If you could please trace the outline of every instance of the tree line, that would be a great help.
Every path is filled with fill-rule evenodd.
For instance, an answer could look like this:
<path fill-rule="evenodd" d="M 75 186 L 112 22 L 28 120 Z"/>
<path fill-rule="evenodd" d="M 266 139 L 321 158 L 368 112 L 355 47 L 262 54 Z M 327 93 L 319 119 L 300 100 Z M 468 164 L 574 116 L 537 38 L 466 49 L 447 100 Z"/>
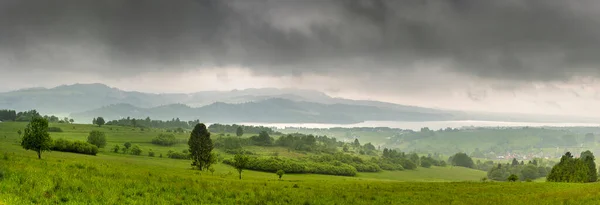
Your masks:
<path fill-rule="evenodd" d="M 126 126 L 144 128 L 148 128 L 171 129 L 178 129 L 176 128 L 185 129 L 190 129 L 194 127 L 194 125 L 199 124 L 199 120 L 191 121 L 183 121 L 178 118 L 174 118 L 171 120 L 162 121 L 164 120 L 153 120 L 149 117 L 143 119 L 139 119 L 127 117 L 128 118 L 117 119 L 119 120 L 113 120 L 106 122 L 106 125 Z"/>
<path fill-rule="evenodd" d="M 39 112 L 35 110 L 31 110 L 22 112 L 16 112 L 15 110 L 11 110 L 3 109 L 4 110 L 0 110 L 0 121 L 8 121 L 27 122 L 31 121 L 33 118 L 40 117 L 46 119 L 48 122 L 53 123 L 72 123 L 75 121 L 72 119 L 67 118 L 69 117 L 60 118 L 56 116 L 52 115 L 50 116 L 46 115 L 42 116 Z"/>
<path fill-rule="evenodd" d="M 258 134 L 264 131 L 265 132 L 270 135 L 277 134 L 282 134 L 280 133 L 275 131 L 271 128 L 262 126 L 251 126 L 232 124 L 234 125 L 216 124 L 211 124 L 208 128 L 209 132 L 224 133 L 236 133 L 236 134 L 240 132 L 241 129 L 243 135 L 243 133 L 254 134 Z M 242 135 L 237 135 L 240 136 Z"/>

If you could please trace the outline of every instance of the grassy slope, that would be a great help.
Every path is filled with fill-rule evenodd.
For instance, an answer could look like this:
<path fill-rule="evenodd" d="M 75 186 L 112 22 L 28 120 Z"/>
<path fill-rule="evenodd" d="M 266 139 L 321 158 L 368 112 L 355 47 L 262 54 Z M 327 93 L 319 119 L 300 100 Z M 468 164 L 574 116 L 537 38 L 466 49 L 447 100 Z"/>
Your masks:
<path fill-rule="evenodd" d="M 0 186 L 0 203 L 17 204 L 66 202 L 74 204 L 218 204 L 430 204 L 560 204 L 576 202 L 586 204 L 600 204 L 600 184 L 521 183 L 433 182 L 397 182 L 391 180 L 414 181 L 457 181 L 478 179 L 485 173 L 472 170 L 454 167 L 423 169 L 416 171 L 369 173 L 360 173 L 358 177 L 347 177 L 316 175 L 285 175 L 282 181 L 276 180 L 275 174 L 262 172 L 244 171 L 244 180 L 237 179 L 236 171 L 229 166 L 218 164 L 214 174 L 189 169 L 189 161 L 108 153 L 101 153 L 96 156 L 57 152 L 44 153 L 43 160 L 37 160 L 34 152 L 21 149 L 16 142 L 17 138 L 16 130 L 25 124 L 0 123 L 0 152 L 7 153 L 8 160 L 0 158 L 0 172 L 4 173 Z M 106 129 L 110 141 L 126 137 L 146 148 L 160 149 L 151 144 L 141 144 L 154 136 L 135 132 L 111 133 L 109 128 L 99 128 Z M 62 137 L 83 140 L 91 127 L 86 125 L 75 125 L 79 133 L 52 133 L 53 138 Z M 64 126 L 72 129 L 73 125 Z"/>

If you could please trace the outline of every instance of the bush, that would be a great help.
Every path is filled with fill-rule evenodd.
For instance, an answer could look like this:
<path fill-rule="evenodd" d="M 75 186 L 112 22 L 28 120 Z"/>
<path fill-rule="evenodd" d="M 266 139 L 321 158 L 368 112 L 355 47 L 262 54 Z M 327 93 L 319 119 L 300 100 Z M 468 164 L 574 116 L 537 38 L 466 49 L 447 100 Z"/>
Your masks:
<path fill-rule="evenodd" d="M 355 176 L 357 172 L 356 168 L 344 163 L 338 162 L 338 164 L 333 164 L 312 162 L 300 161 L 289 159 L 277 158 L 279 157 L 263 158 L 251 157 L 245 167 L 246 169 L 253 170 L 269 172 L 275 172 L 282 169 L 286 173 L 309 173 L 330 175 L 349 176 Z M 231 159 L 227 159 L 222 162 L 233 166 L 234 161 Z"/>
<path fill-rule="evenodd" d="M 256 153 L 250 151 L 239 149 L 232 150 L 228 149 L 224 151 L 226 152 L 226 153 L 235 155 L 235 154 L 252 155 L 256 155 Z"/>
<path fill-rule="evenodd" d="M 105 147 L 106 143 L 106 138 L 104 133 L 99 131 L 91 131 L 87 139 L 87 142 L 91 144 L 95 145 L 100 148 L 101 148 Z"/>
<path fill-rule="evenodd" d="M 118 153 L 118 152 L 120 149 L 119 145 L 115 145 L 112 150 L 114 153 Z"/>
<path fill-rule="evenodd" d="M 456 154 L 450 157 L 448 161 L 454 166 L 460 166 L 468 168 L 473 168 L 474 166 L 473 159 L 466 154 L 464 153 L 456 153 Z"/>
<path fill-rule="evenodd" d="M 84 154 L 92 155 L 96 155 L 98 151 L 98 147 L 87 142 L 75 141 L 74 142 L 62 139 L 59 139 L 55 140 L 53 145 L 50 149 L 56 151 L 68 152 Z"/>
<path fill-rule="evenodd" d="M 61 128 L 57 127 L 48 127 L 48 130 L 46 131 L 51 132 L 63 132 L 63 130 Z"/>
<path fill-rule="evenodd" d="M 124 144 L 124 148 L 128 150 L 131 146 L 131 142 L 125 142 Z"/>
<path fill-rule="evenodd" d="M 141 155 L 142 151 L 139 147 L 140 146 L 134 145 L 131 150 L 131 154 L 136 155 Z"/>
<path fill-rule="evenodd" d="M 180 153 L 178 152 L 174 152 L 170 150 L 167 154 L 168 159 L 169 158 L 176 159 L 186 159 L 186 160 L 191 158 L 189 154 Z"/>
<path fill-rule="evenodd" d="M 148 152 L 148 156 L 150 157 L 154 157 L 155 155 L 155 154 L 152 150 L 151 148 Z"/>
<path fill-rule="evenodd" d="M 381 162 L 377 165 L 379 165 L 381 169 L 385 170 L 394 171 L 401 171 L 405 169 L 402 166 L 402 165 L 390 163 Z"/>
<path fill-rule="evenodd" d="M 427 161 L 422 161 L 421 164 L 422 167 L 426 168 L 430 168 L 432 166 L 431 162 Z"/>
<path fill-rule="evenodd" d="M 515 182 L 519 180 L 519 177 L 517 175 L 513 174 L 512 174 L 506 179 L 511 182 Z"/>
<path fill-rule="evenodd" d="M 382 170 L 380 166 L 372 162 L 365 162 L 362 158 L 342 153 L 337 153 L 332 155 L 322 155 L 318 157 L 312 157 L 311 159 L 316 162 L 326 162 L 330 164 L 337 164 L 335 165 L 345 164 L 349 165 L 353 167 L 360 172 L 378 172 Z"/>
<path fill-rule="evenodd" d="M 215 140 L 214 141 L 214 146 L 215 148 L 219 148 L 227 150 L 235 150 L 242 149 L 243 144 L 244 145 L 248 145 L 250 141 L 248 140 L 250 139 L 243 139 L 236 137 L 220 137 Z"/>
<path fill-rule="evenodd" d="M 152 140 L 153 145 L 154 144 L 164 146 L 171 146 L 177 144 L 178 142 L 174 135 L 172 134 L 164 134 L 162 133 Z"/>

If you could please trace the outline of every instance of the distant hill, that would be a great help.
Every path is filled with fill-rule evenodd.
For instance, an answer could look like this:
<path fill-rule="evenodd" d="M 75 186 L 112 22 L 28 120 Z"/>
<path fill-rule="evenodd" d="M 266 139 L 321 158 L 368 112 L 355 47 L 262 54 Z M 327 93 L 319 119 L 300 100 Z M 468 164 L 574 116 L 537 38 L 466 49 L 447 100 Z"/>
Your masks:
<path fill-rule="evenodd" d="M 150 117 L 154 119 L 171 119 L 177 117 L 184 119 L 200 119 L 218 122 L 266 122 L 295 123 L 299 122 L 310 123 L 353 123 L 371 120 L 445 120 L 452 119 L 448 112 L 432 109 L 373 101 L 363 101 L 338 98 L 333 98 L 321 92 L 311 90 L 266 88 L 225 91 L 206 91 L 186 94 L 182 93 L 160 94 L 125 91 L 102 84 L 75 84 L 59 86 L 52 88 L 36 88 L 24 89 L 0 94 L 0 109 L 24 110 L 35 109 L 42 113 L 53 114 L 69 114 L 78 121 L 86 122 L 97 116 L 103 116 L 109 119 L 114 119 L 127 116 L 139 118 Z"/>
<path fill-rule="evenodd" d="M 164 120 L 171 119 L 175 116 L 183 120 L 192 120 L 199 119 L 205 122 L 232 123 L 247 122 L 284 123 L 355 123 L 372 120 L 405 121 L 452 120 L 453 116 L 442 112 L 436 113 L 425 113 L 396 110 L 371 106 L 340 104 L 328 104 L 300 101 L 296 101 L 279 98 L 273 98 L 254 102 L 234 104 L 219 102 L 198 108 L 194 108 L 180 104 L 175 104 L 150 108 L 142 108 L 127 104 L 118 104 L 107 106 L 101 108 L 79 113 L 74 113 L 70 116 L 77 120 L 88 120 L 98 116 L 102 116 L 108 119 L 116 119 L 124 117 L 144 118 L 148 116 L 154 119 L 160 119 Z"/>
<path fill-rule="evenodd" d="M 534 122 L 600 122 L 598 118 L 585 118 L 569 116 L 551 116 L 520 114 L 468 112 L 443 110 L 366 100 L 355 100 L 331 97 L 321 92 L 311 90 L 266 88 L 225 91 L 207 91 L 192 93 L 175 93 L 161 94 L 125 91 L 102 84 L 75 84 L 59 86 L 52 88 L 32 88 L 0 93 L 0 109 L 11 109 L 19 111 L 35 109 L 44 114 L 55 114 L 61 116 L 71 115 L 78 122 L 91 122 L 92 117 L 103 116 L 109 119 L 114 119 L 127 116 L 139 118 L 168 119 L 176 118 L 227 123 L 244 122 L 311 123 L 354 123 L 366 121 L 430 121 L 463 120 L 513 121 Z"/>
<path fill-rule="evenodd" d="M 165 94 L 159 94 L 125 91 L 116 88 L 112 88 L 103 84 L 75 84 L 73 85 L 64 85 L 49 89 L 45 88 L 35 88 L 25 89 L 4 93 L 0 93 L 0 108 L 6 109 L 23 110 L 36 109 L 43 113 L 65 113 L 82 112 L 110 105 L 121 104 L 128 104 L 142 108 L 151 108 L 164 105 L 177 104 L 183 104 L 195 107 L 209 105 L 216 102 L 235 103 L 242 103 L 262 100 L 274 98 L 280 98 L 301 101 L 309 101 L 324 102 L 332 98 L 320 92 L 308 90 L 292 89 L 278 89 L 272 88 L 239 90 L 227 91 L 208 91 L 185 94 L 181 93 Z"/>

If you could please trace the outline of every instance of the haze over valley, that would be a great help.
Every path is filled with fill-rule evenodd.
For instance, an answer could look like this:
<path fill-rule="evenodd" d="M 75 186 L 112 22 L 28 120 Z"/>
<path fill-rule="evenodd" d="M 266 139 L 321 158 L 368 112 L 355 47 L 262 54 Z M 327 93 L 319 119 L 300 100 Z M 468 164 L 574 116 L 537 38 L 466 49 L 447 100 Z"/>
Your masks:
<path fill-rule="evenodd" d="M 48 88 L 30 88 L 0 93 L 0 107 L 23 111 L 34 109 L 44 113 L 73 118 L 76 122 L 91 123 L 92 118 L 103 116 L 109 119 L 117 119 L 129 117 L 143 119 L 147 117 L 160 120 L 169 120 L 175 118 L 183 120 L 198 120 L 213 123 L 286 123 L 290 126 L 297 124 L 310 127 L 361 126 L 380 127 L 384 125 L 399 128 L 404 123 L 412 123 L 408 129 L 415 129 L 415 126 L 426 127 L 440 127 L 427 122 L 447 121 L 447 127 L 481 126 L 591 126 L 600 120 L 592 117 L 508 113 L 502 114 L 487 112 L 448 110 L 411 106 L 371 100 L 356 100 L 331 97 L 324 93 L 312 90 L 267 88 L 224 91 L 206 91 L 191 93 L 166 93 L 158 94 L 133 91 L 125 91 L 102 84 L 74 84 Z M 399 122 L 395 125 L 390 122 Z"/>
<path fill-rule="evenodd" d="M 600 151 L 600 0 L 165 0 L 0 0 L 0 205 L 25 204 L 339 204 L 600 204 L 600 171 L 595 157 Z"/>

